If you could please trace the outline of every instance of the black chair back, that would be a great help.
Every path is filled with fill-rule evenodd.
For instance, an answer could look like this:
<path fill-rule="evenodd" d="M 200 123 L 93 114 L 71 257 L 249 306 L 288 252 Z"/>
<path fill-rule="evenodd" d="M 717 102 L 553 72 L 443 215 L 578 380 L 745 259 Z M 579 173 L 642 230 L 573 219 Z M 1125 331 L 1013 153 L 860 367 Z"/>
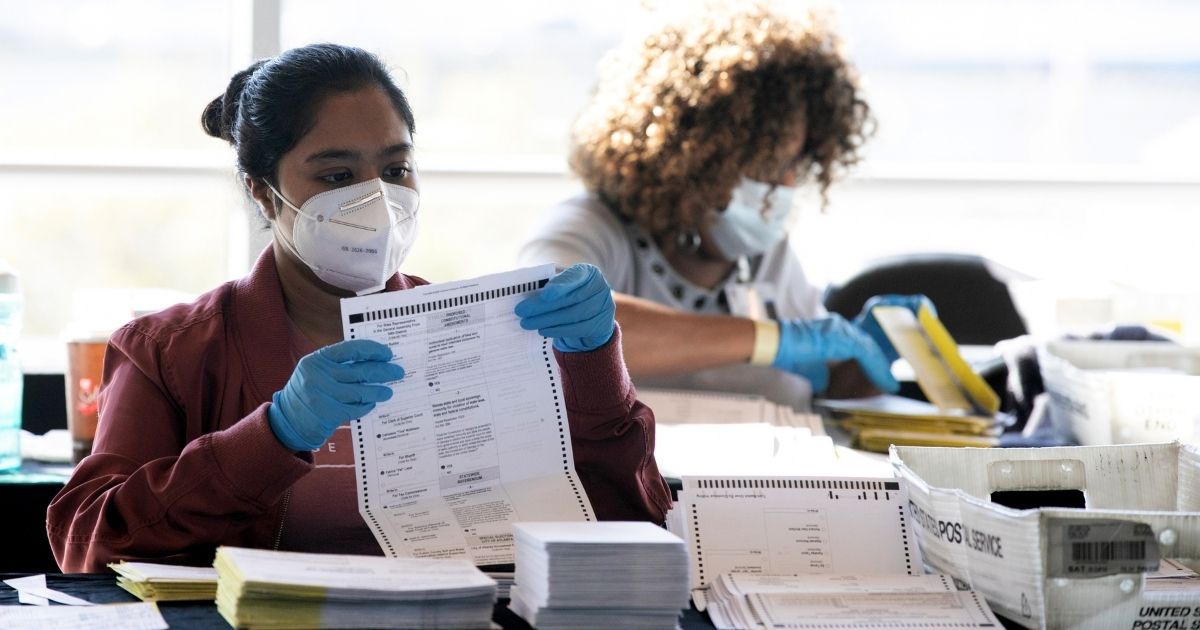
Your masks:
<path fill-rule="evenodd" d="M 924 294 L 934 303 L 940 319 L 959 345 L 987 345 L 1028 333 L 1027 329 L 1016 308 L 1005 282 L 994 275 L 987 260 L 977 255 L 937 253 L 923 253 L 898 256 L 876 260 L 845 282 L 827 287 L 824 298 L 825 309 L 848 318 L 856 317 L 869 297 L 882 294 Z"/>

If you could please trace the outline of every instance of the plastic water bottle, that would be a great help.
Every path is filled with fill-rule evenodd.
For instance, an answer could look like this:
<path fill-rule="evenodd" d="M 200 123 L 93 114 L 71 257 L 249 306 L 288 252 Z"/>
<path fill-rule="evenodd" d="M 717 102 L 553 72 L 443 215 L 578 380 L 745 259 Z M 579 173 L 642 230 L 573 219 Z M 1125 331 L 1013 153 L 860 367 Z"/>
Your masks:
<path fill-rule="evenodd" d="M 23 374 L 15 348 L 21 325 L 23 303 L 16 273 L 0 260 L 0 471 L 15 469 L 21 465 L 20 440 L 22 408 Z"/>

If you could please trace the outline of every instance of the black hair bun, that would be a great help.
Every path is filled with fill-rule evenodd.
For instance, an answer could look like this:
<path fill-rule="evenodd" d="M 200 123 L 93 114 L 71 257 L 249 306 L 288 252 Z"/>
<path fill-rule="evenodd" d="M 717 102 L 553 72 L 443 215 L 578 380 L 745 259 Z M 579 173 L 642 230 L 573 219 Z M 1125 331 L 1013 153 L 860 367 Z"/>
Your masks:
<path fill-rule="evenodd" d="M 241 94 L 250 78 L 267 60 L 260 60 L 233 76 L 224 94 L 212 100 L 204 109 L 201 116 L 201 124 L 206 133 L 213 137 L 225 140 L 231 144 L 235 144 L 233 129 L 236 123 Z"/>

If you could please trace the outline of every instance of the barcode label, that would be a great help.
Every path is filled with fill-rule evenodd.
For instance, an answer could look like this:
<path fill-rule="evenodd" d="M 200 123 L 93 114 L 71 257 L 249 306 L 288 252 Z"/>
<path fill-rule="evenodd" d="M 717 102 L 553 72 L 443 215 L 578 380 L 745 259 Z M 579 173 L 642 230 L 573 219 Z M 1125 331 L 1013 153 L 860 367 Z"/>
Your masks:
<path fill-rule="evenodd" d="M 1159 562 L 1159 551 L 1153 530 L 1149 525 L 1140 522 L 1106 519 L 1047 518 L 1047 540 L 1048 544 L 1047 577 L 1096 577 L 1126 573 L 1138 573 L 1157 570 Z"/>
<path fill-rule="evenodd" d="M 1088 563 L 1132 560 L 1143 561 L 1146 557 L 1146 541 L 1120 541 L 1116 542 L 1071 542 L 1071 557 L 1073 562 L 1088 562 Z"/>

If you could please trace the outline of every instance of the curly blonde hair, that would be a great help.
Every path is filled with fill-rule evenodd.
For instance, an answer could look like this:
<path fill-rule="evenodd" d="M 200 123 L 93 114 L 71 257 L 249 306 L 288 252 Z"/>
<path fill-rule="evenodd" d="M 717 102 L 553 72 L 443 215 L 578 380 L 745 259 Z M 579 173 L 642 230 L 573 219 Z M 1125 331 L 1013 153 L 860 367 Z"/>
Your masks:
<path fill-rule="evenodd" d="M 816 178 L 824 204 L 829 186 L 856 162 L 873 123 L 867 103 L 862 99 L 856 73 L 842 53 L 839 39 L 818 14 L 810 13 L 804 21 L 785 18 L 757 4 L 728 10 L 714 10 L 668 26 L 611 53 L 603 62 L 594 98 L 573 126 L 570 168 L 619 215 L 631 219 L 655 236 L 701 230 L 710 211 L 726 207 L 732 190 L 744 174 L 781 173 L 792 167 L 801 181 Z M 804 137 L 800 155 L 782 155 L 789 139 L 795 140 Z"/>

